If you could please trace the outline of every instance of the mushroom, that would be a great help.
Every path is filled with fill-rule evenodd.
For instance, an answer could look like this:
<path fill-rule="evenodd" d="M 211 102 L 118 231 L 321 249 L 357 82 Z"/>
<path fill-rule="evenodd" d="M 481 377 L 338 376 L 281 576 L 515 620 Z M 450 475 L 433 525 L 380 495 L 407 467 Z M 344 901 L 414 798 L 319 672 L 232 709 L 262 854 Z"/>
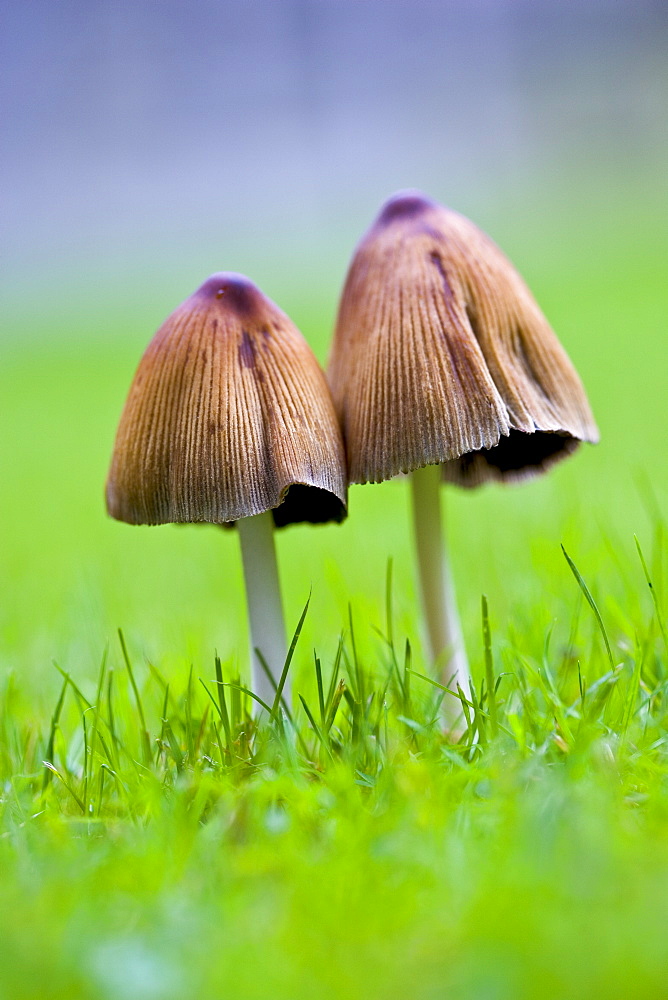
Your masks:
<path fill-rule="evenodd" d="M 331 396 L 323 373 L 307 343 L 291 320 L 248 279 L 236 273 L 214 274 L 170 315 L 151 340 L 136 372 L 118 428 L 106 490 L 107 510 L 112 517 L 131 524 L 206 522 L 238 525 L 253 649 L 259 651 L 277 684 L 286 658 L 286 641 L 272 528 L 299 522 L 340 522 L 346 515 L 347 490 L 343 444 Z M 252 685 L 260 699 L 271 706 L 275 692 L 255 652 L 252 658 Z"/>
<path fill-rule="evenodd" d="M 469 692 L 469 672 L 445 550 L 441 542 L 440 479 L 471 488 L 490 480 L 513 481 L 537 475 L 576 450 L 581 441 L 597 442 L 598 432 L 579 377 L 520 275 L 489 237 L 466 218 L 414 190 L 390 197 L 354 252 L 343 291 L 327 375 L 343 428 L 351 483 L 380 482 L 401 473 L 411 473 L 414 528 L 421 589 L 431 655 L 443 665 L 443 677 Z"/>

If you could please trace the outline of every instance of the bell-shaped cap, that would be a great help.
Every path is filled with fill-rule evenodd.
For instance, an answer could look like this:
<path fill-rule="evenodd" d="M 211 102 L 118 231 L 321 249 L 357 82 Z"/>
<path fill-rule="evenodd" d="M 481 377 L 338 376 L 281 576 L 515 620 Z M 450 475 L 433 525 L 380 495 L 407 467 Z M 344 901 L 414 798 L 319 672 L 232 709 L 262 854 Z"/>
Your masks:
<path fill-rule="evenodd" d="M 347 489 L 344 452 L 338 421 L 324 374 L 303 337 L 287 316 L 245 277 L 232 273 L 214 274 L 165 321 L 150 343 L 138 367 L 119 425 L 106 491 L 108 512 L 115 518 L 134 524 L 177 522 L 229 522 L 272 509 L 276 526 L 302 521 L 340 521 L 345 517 Z"/>
<path fill-rule="evenodd" d="M 536 474 L 577 448 L 579 441 L 596 441 L 599 435 L 582 385 L 572 365 L 521 277 L 495 244 L 469 220 L 416 192 L 402 192 L 389 199 L 355 251 L 343 290 L 328 376 L 343 428 L 351 483 L 377 482 L 431 464 L 444 463 L 444 478 L 471 487 L 490 479 L 513 480 Z"/>

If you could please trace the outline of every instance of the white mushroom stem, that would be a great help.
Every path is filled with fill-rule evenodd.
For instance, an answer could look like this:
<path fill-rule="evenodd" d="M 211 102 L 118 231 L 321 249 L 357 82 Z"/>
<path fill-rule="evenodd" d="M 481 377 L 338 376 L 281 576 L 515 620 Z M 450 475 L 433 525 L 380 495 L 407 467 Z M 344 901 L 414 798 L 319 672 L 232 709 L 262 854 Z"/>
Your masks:
<path fill-rule="evenodd" d="M 414 530 L 423 610 L 432 660 L 439 667 L 441 681 L 456 693 L 458 684 L 468 698 L 470 692 L 468 664 L 442 527 L 440 500 L 441 468 L 437 464 L 413 471 L 411 478 Z M 442 708 L 445 723 L 451 729 L 462 715 L 460 702 L 450 695 L 445 695 Z"/>
<path fill-rule="evenodd" d="M 260 514 L 239 519 L 237 525 L 240 541 L 247 600 L 251 651 L 251 687 L 254 693 L 271 707 L 275 698 L 275 690 L 264 670 L 255 650 L 259 650 L 277 686 L 283 670 L 287 654 L 287 647 L 274 540 L 274 526 L 271 510 Z M 283 699 L 290 705 L 290 686 L 288 677 L 283 690 Z M 256 714 L 260 707 L 256 702 L 254 708 Z"/>

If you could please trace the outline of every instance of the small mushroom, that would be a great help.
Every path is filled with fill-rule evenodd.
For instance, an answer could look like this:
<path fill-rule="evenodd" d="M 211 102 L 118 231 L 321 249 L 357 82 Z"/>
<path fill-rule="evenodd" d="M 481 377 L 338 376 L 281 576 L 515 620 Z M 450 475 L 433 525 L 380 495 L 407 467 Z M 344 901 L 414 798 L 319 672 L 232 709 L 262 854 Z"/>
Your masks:
<path fill-rule="evenodd" d="M 323 373 L 307 343 L 290 319 L 247 278 L 235 273 L 214 274 L 167 318 L 151 341 L 139 365 L 120 420 L 106 490 L 107 508 L 111 517 L 133 524 L 204 522 L 237 525 L 240 537 L 253 650 L 259 650 L 277 683 L 283 668 L 287 650 L 272 529 L 298 522 L 340 522 L 346 515 L 347 490 L 343 444 L 331 396 Z M 275 693 L 255 654 L 252 659 L 253 689 L 263 701 L 271 704 Z"/>
<path fill-rule="evenodd" d="M 328 375 L 344 434 L 351 483 L 380 482 L 401 473 L 411 473 L 415 532 L 423 603 L 432 657 L 444 663 L 443 676 L 469 691 L 469 672 L 445 553 L 442 547 L 438 486 L 441 478 L 469 488 L 490 480 L 513 481 L 539 474 L 575 450 L 581 441 L 597 442 L 598 433 L 583 387 L 572 365 L 520 275 L 489 237 L 463 216 L 412 190 L 390 197 L 354 252 L 342 295 Z"/>

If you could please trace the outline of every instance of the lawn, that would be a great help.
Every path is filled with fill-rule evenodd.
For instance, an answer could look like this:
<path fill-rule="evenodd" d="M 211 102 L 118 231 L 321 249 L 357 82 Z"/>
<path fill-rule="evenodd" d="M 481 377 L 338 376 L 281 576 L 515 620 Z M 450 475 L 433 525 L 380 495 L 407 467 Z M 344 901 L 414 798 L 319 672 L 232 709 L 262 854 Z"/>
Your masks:
<path fill-rule="evenodd" d="M 518 263 L 584 379 L 603 437 L 542 479 L 519 487 L 443 492 L 461 611 L 476 684 L 469 728 L 457 745 L 445 740 L 438 726 L 439 691 L 423 654 L 408 522 L 408 484 L 402 480 L 350 490 L 350 518 L 342 526 L 286 528 L 277 539 L 287 617 L 293 630 L 311 596 L 291 666 L 297 698 L 294 716 L 254 726 L 237 679 L 246 682 L 247 640 L 236 534 L 213 526 L 134 528 L 106 519 L 101 498 L 115 427 L 138 356 L 161 319 L 193 289 L 161 288 L 160 299 L 114 284 L 103 304 L 75 284 L 61 293 L 54 316 L 42 301 L 15 308 L 0 348 L 2 552 L 0 562 L 0 993 L 1 997 L 180 998 L 184 996 L 370 998 L 660 997 L 667 994 L 668 790 L 667 722 L 665 381 L 666 347 L 665 220 L 647 191 L 640 205 L 555 206 L 545 217 L 500 222 L 493 234 Z M 284 301 L 323 360 L 333 317 L 311 288 Z M 492 694 L 486 681 L 481 595 L 490 603 Z"/>

